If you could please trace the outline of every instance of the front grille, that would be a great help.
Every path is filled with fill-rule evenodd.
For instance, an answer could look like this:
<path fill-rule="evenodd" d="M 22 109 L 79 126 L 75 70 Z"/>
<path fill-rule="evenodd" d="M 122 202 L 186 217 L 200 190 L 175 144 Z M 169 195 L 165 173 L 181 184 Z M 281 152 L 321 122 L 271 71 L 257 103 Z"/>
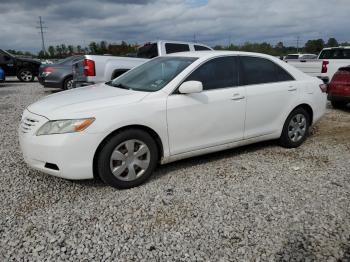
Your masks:
<path fill-rule="evenodd" d="M 24 133 L 28 133 L 32 131 L 36 126 L 38 124 L 39 120 L 32 118 L 28 117 L 24 117 L 21 122 L 21 131 Z"/>

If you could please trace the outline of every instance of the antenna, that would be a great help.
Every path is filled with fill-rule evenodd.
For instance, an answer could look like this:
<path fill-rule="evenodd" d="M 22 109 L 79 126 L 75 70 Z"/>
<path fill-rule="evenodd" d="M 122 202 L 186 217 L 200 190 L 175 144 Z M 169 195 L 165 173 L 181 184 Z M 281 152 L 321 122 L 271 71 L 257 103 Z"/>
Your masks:
<path fill-rule="evenodd" d="M 43 29 L 47 29 L 46 25 L 45 27 L 44 25 L 43 27 L 44 21 L 42 21 L 42 17 L 40 15 L 39 18 L 39 23 L 38 21 L 39 26 L 35 27 L 41 30 L 40 31 L 39 33 L 41 34 L 42 44 L 42 50 L 45 55 L 46 51 L 44 38 L 44 35 L 45 31 L 44 33 Z"/>
<path fill-rule="evenodd" d="M 300 36 L 297 36 L 297 53 L 299 53 L 299 46 Z"/>

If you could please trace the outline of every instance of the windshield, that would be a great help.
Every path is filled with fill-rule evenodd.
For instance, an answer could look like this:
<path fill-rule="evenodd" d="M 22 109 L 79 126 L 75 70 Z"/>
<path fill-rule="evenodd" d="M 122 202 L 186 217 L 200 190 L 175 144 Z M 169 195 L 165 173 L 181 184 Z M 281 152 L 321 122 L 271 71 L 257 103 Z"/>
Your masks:
<path fill-rule="evenodd" d="M 11 57 L 14 57 L 14 55 L 4 50 L 2 50 L 2 52 Z"/>
<path fill-rule="evenodd" d="M 83 58 L 80 56 L 71 56 L 69 57 L 68 57 L 58 62 L 57 64 L 63 65 L 74 64 L 72 63 L 78 60 Z"/>
<path fill-rule="evenodd" d="M 133 90 L 138 91 L 142 91 L 153 92 L 157 91 L 161 89 L 166 85 L 180 73 L 197 59 L 192 57 L 159 57 L 145 63 L 115 79 L 105 84 L 120 88 Z"/>

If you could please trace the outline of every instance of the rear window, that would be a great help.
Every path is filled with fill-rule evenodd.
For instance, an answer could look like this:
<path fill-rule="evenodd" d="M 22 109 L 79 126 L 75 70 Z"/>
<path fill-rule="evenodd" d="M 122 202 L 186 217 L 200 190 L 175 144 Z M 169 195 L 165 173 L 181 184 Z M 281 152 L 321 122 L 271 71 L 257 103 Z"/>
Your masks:
<path fill-rule="evenodd" d="M 194 45 L 194 46 L 195 51 L 199 51 L 212 50 L 209 48 L 204 46 L 198 45 Z"/>
<path fill-rule="evenodd" d="M 158 56 L 158 51 L 157 44 L 155 43 L 153 44 L 147 44 L 139 48 L 136 56 L 140 58 L 153 58 Z"/>
<path fill-rule="evenodd" d="M 256 57 L 250 57 L 246 56 L 240 58 L 243 71 L 243 83 L 246 85 L 251 85 L 269 83 L 286 81 L 290 81 L 294 80 L 292 76 L 282 68 L 278 65 L 268 59 Z"/>
<path fill-rule="evenodd" d="M 288 55 L 287 54 L 286 59 L 299 59 L 299 55 Z"/>
<path fill-rule="evenodd" d="M 323 50 L 320 55 L 319 58 L 322 59 L 350 59 L 350 49 L 331 49 L 329 50 Z"/>
<path fill-rule="evenodd" d="M 189 45 L 185 44 L 168 43 L 165 44 L 166 53 L 169 54 L 173 53 L 182 52 L 190 51 Z"/>

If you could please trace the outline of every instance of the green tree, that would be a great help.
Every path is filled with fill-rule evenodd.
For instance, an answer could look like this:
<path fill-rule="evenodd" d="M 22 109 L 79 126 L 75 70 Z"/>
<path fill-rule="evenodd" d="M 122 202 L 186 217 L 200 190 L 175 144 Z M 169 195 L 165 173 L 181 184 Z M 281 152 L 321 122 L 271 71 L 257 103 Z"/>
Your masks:
<path fill-rule="evenodd" d="M 329 40 L 327 42 L 327 47 L 338 47 L 339 45 L 338 41 L 334 38 L 329 38 Z"/>
<path fill-rule="evenodd" d="M 314 40 L 310 40 L 306 42 L 305 47 L 305 51 L 309 53 L 318 53 L 324 48 L 325 44 L 323 39 L 318 39 Z"/>
<path fill-rule="evenodd" d="M 56 54 L 55 49 L 53 46 L 49 46 L 48 49 L 49 56 L 52 58 L 54 58 Z"/>

